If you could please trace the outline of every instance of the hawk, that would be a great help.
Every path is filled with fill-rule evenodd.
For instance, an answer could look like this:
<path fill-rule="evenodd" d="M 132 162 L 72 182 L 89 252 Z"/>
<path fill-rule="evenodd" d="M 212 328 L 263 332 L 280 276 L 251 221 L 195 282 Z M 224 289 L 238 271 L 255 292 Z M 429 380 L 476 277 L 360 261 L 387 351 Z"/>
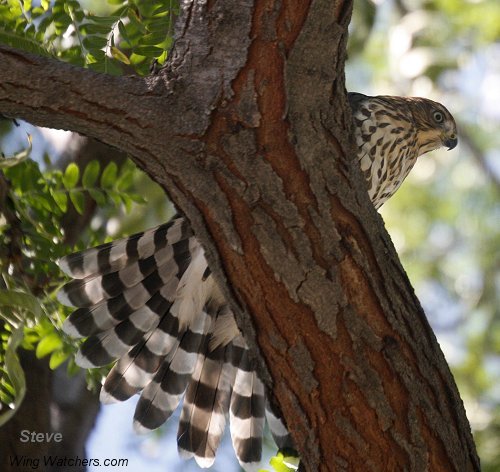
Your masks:
<path fill-rule="evenodd" d="M 100 397 L 104 403 L 122 401 L 140 393 L 134 416 L 134 426 L 140 431 L 155 429 L 165 422 L 183 399 L 178 432 L 178 448 L 181 456 L 194 459 L 202 467 L 212 466 L 228 418 L 233 447 L 241 466 L 246 470 L 256 470 L 261 458 L 262 436 L 266 419 L 279 449 L 293 447 L 287 430 L 279 415 L 267 401 L 264 386 L 252 365 L 246 343 L 234 320 L 233 314 L 210 271 L 201 246 L 184 216 L 177 216 L 167 223 L 130 237 L 64 257 L 59 263 L 61 269 L 73 278 L 59 293 L 61 303 L 78 308 L 65 321 L 63 331 L 76 338 L 86 338 L 78 351 L 76 362 L 84 368 L 104 366 L 116 361 L 103 384 Z M 458 144 L 455 120 L 445 107 L 428 99 L 384 96 L 373 97 L 350 92 L 349 97 L 358 152 L 357 157 L 367 182 L 369 196 L 377 209 L 399 188 L 420 155 L 443 146 L 453 149 Z"/>

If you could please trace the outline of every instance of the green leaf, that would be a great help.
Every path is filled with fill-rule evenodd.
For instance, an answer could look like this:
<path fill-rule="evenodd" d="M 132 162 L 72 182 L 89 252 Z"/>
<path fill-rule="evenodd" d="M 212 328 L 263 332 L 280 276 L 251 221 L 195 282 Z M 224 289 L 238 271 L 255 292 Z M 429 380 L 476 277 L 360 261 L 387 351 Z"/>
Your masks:
<path fill-rule="evenodd" d="M 111 27 L 107 25 L 99 24 L 93 22 L 89 22 L 82 25 L 82 30 L 86 32 L 88 36 L 89 35 L 102 34 L 108 35 L 111 31 Z"/>
<path fill-rule="evenodd" d="M 131 198 L 126 194 L 120 194 L 121 199 L 123 204 L 124 204 L 126 212 L 129 213 L 131 212 L 133 202 Z"/>
<path fill-rule="evenodd" d="M 89 194 L 92 199 L 100 206 L 104 206 L 106 203 L 106 198 L 105 194 L 101 191 L 97 189 L 88 189 Z"/>
<path fill-rule="evenodd" d="M 49 197 L 43 194 L 38 194 L 35 202 L 33 202 L 33 206 L 36 208 L 44 209 L 50 212 L 54 209 L 54 201 Z"/>
<path fill-rule="evenodd" d="M 61 190 L 59 191 L 54 191 L 52 192 L 52 196 L 57 205 L 61 210 L 64 214 L 67 210 L 68 200 L 67 192 Z"/>
<path fill-rule="evenodd" d="M 42 338 L 38 344 L 35 353 L 37 358 L 42 358 L 54 351 L 62 347 L 62 340 L 58 334 L 53 332 L 48 335 Z"/>
<path fill-rule="evenodd" d="M 54 21 L 55 31 L 57 35 L 60 35 L 66 32 L 72 21 L 70 17 L 64 13 L 59 13 L 54 17 Z"/>
<path fill-rule="evenodd" d="M 120 36 L 124 39 L 128 41 L 129 41 L 127 32 L 124 23 L 120 20 L 118 23 L 118 28 Z"/>
<path fill-rule="evenodd" d="M 106 65 L 104 61 L 103 62 L 94 60 L 90 60 L 92 56 L 87 56 L 87 63 L 90 69 L 94 70 L 95 71 L 105 73 L 107 72 L 106 67 Z"/>
<path fill-rule="evenodd" d="M 115 191 L 111 190 L 107 191 L 108 195 L 115 204 L 116 206 L 120 206 L 120 205 L 122 202 L 121 194 Z"/>
<path fill-rule="evenodd" d="M 22 15 L 22 11 L 21 6 L 19 3 L 20 2 L 9 2 L 10 4 L 10 9 L 13 15 L 17 17 L 21 15 Z"/>
<path fill-rule="evenodd" d="M 89 20 L 97 24 L 106 26 L 111 30 L 119 19 L 117 16 L 91 16 L 90 15 Z"/>
<path fill-rule="evenodd" d="M 25 310 L 32 314 L 36 320 L 40 320 L 44 314 L 37 298 L 28 293 L 17 291 L 0 289 L 0 306 L 7 306 Z M 2 313 L 0 311 L 0 317 L 3 317 Z"/>
<path fill-rule="evenodd" d="M 23 401 L 26 391 L 26 385 L 25 376 L 17 355 L 17 349 L 23 338 L 24 325 L 20 325 L 17 329 L 14 330 L 8 342 L 4 358 L 5 369 L 15 392 L 15 398 L 13 407 L 0 415 L 0 427 L 8 421 L 15 413 Z"/>
<path fill-rule="evenodd" d="M 74 189 L 70 189 L 69 195 L 70 199 L 74 206 L 77 212 L 81 215 L 84 213 L 85 201 L 83 193 L 79 190 Z"/>
<path fill-rule="evenodd" d="M 85 18 L 85 14 L 83 11 L 79 10 L 74 10 L 73 13 L 72 12 L 74 18 L 76 18 L 76 20 L 78 23 L 82 23 L 83 22 Z"/>
<path fill-rule="evenodd" d="M 165 18 L 158 18 L 160 19 L 155 19 L 155 20 L 148 24 L 148 31 L 151 33 L 157 34 L 162 33 L 165 39 L 168 29 Z"/>
<path fill-rule="evenodd" d="M 269 462 L 275 472 L 294 472 L 298 469 L 299 460 L 297 457 L 291 456 L 285 456 L 282 452 L 278 452 L 276 456 L 272 457 Z"/>
<path fill-rule="evenodd" d="M 138 194 L 132 193 L 128 193 L 127 196 L 134 202 L 140 204 L 145 204 L 147 201 L 143 196 Z"/>
<path fill-rule="evenodd" d="M 142 21 L 138 16 L 136 12 L 132 9 L 129 9 L 129 13 L 128 18 L 130 22 L 130 24 L 136 27 L 142 34 L 146 34 L 147 33 L 147 29 L 142 22 Z"/>
<path fill-rule="evenodd" d="M 160 56 L 163 52 L 164 50 L 161 48 L 154 46 L 140 46 L 136 48 L 135 47 L 134 52 L 139 55 L 149 57 L 156 57 Z"/>
<path fill-rule="evenodd" d="M 85 56 L 86 62 L 88 65 L 95 63 L 104 64 L 104 63 L 106 59 L 106 55 L 104 51 L 99 49 L 95 50 L 92 50 L 91 53 L 90 53 Z"/>
<path fill-rule="evenodd" d="M 106 167 L 103 172 L 101 176 L 101 187 L 106 189 L 113 188 L 116 182 L 117 176 L 117 170 L 118 170 L 116 162 L 110 162 Z"/>
<path fill-rule="evenodd" d="M 128 57 L 121 51 L 116 47 L 112 45 L 111 49 L 111 53 L 114 58 L 119 61 L 125 64 L 129 65 L 130 61 Z"/>
<path fill-rule="evenodd" d="M 49 367 L 53 370 L 60 366 L 69 356 L 68 353 L 67 353 L 62 350 L 57 350 L 52 353 L 49 362 Z"/>
<path fill-rule="evenodd" d="M 36 41 L 30 38 L 26 37 L 21 33 L 10 31 L 4 31 L 0 25 L 0 43 L 1 43 L 22 49 L 26 51 L 38 54 L 44 56 L 49 56 L 48 52 Z"/>
<path fill-rule="evenodd" d="M 105 47 L 107 43 L 107 39 L 105 36 L 93 35 L 87 35 L 83 40 L 83 44 L 86 49 L 101 49 Z"/>
<path fill-rule="evenodd" d="M 134 53 L 130 56 L 130 60 L 132 64 L 136 66 L 144 62 L 146 59 L 144 56 L 138 55 Z M 148 68 L 149 70 L 149 65 Z"/>
<path fill-rule="evenodd" d="M 115 186 L 118 191 L 120 191 L 125 192 L 129 190 L 133 183 L 133 179 L 134 177 L 133 172 L 132 170 L 127 168 L 123 168 L 121 174 L 118 179 Z"/>
<path fill-rule="evenodd" d="M 111 75 L 119 76 L 123 75 L 123 69 L 120 65 L 116 60 L 112 59 L 107 61 L 106 66 L 105 72 Z"/>
<path fill-rule="evenodd" d="M 82 183 L 83 187 L 87 189 L 94 186 L 96 182 L 99 175 L 100 169 L 100 163 L 96 160 L 92 160 L 85 168 L 82 179 Z"/>
<path fill-rule="evenodd" d="M 160 5 L 156 7 L 155 7 L 152 12 L 152 15 L 157 15 L 165 13 L 168 13 L 170 9 L 170 6 L 168 5 Z"/>
<path fill-rule="evenodd" d="M 64 173 L 63 178 L 63 184 L 65 188 L 69 190 L 75 187 L 78 182 L 79 178 L 79 167 L 74 163 L 70 163 L 67 167 Z"/>
<path fill-rule="evenodd" d="M 162 32 L 152 33 L 148 34 L 140 38 L 140 45 L 156 45 L 161 43 L 165 40 L 166 36 L 166 31 L 160 31 Z"/>

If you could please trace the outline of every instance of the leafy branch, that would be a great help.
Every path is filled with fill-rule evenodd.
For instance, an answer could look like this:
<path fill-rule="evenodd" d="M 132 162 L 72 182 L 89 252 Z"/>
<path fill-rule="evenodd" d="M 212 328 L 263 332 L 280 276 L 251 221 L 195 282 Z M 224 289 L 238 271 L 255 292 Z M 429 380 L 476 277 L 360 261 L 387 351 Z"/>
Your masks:
<path fill-rule="evenodd" d="M 55 293 L 64 282 L 64 277 L 54 262 L 66 252 L 61 221 L 69 209 L 70 203 L 81 214 L 84 208 L 85 196 L 92 198 L 101 210 L 111 207 L 121 206 L 128 212 L 135 203 L 144 203 L 143 198 L 131 192 L 136 172 L 134 165 L 126 163 L 119 168 L 113 161 L 102 168 L 96 160 L 90 161 L 82 170 L 72 162 L 63 171 L 50 167 L 42 170 L 39 164 L 29 158 L 31 139 L 28 148 L 18 153 L 0 160 L 0 263 L 1 274 L 0 285 L 0 353 L 1 377 L 0 382 L 1 424 L 9 419 L 21 403 L 25 390 L 24 374 L 19 363 L 16 352 L 17 347 L 34 350 L 38 358 L 49 356 L 49 365 L 53 370 L 69 358 L 76 348 L 59 329 L 68 313 L 67 309 L 56 302 Z M 97 371 L 89 374 L 90 383 L 96 384 L 101 373 Z M 77 368 L 71 359 L 68 363 L 69 372 Z"/>
<path fill-rule="evenodd" d="M 64 61 L 110 74 L 120 75 L 124 73 L 123 66 L 131 67 L 136 74 L 145 75 L 149 73 L 150 65 L 153 60 L 163 63 L 172 42 L 173 24 L 178 13 L 178 1 L 168 0 L 153 2 L 126 0 L 108 0 L 109 14 L 99 16 L 83 9 L 77 0 L 68 0 L 42 1 L 40 6 L 33 6 L 31 1 L 0 0 L 0 42 L 15 47 L 37 54 L 55 56 Z"/>

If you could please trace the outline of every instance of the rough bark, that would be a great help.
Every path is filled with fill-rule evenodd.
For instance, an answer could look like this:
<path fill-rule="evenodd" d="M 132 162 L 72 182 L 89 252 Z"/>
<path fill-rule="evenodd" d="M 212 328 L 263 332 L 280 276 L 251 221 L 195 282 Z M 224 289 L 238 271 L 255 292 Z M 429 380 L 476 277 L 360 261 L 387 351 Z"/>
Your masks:
<path fill-rule="evenodd" d="M 307 470 L 479 470 L 479 465 L 465 413 L 452 376 L 381 221 L 369 201 L 354 157 L 343 72 L 351 1 L 199 0 L 184 2 L 177 27 L 175 45 L 166 68 L 158 75 L 147 79 L 105 76 L 0 47 L 0 113 L 22 118 L 36 124 L 74 130 L 96 138 L 131 154 L 139 165 L 168 191 L 172 199 L 188 217 L 206 252 L 209 263 L 233 307 L 248 342 L 262 363 L 262 375 L 280 404 Z"/>

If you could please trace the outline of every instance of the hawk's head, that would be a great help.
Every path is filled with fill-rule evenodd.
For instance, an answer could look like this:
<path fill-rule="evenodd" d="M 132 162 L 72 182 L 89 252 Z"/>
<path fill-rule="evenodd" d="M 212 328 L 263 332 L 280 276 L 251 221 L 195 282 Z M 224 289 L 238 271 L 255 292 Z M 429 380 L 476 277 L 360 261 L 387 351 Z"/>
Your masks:
<path fill-rule="evenodd" d="M 423 154 L 443 146 L 452 149 L 457 145 L 457 131 L 454 119 L 444 106 L 431 100 L 420 98 L 385 96 L 377 96 L 373 97 L 351 92 L 348 96 L 353 114 L 354 132 L 358 149 L 358 158 L 361 168 L 368 183 L 368 193 L 376 208 L 380 207 L 384 202 L 394 194 L 413 167 L 418 157 Z"/>
<path fill-rule="evenodd" d="M 444 146 L 451 150 L 457 145 L 457 127 L 454 119 L 448 110 L 441 104 L 428 99 L 420 98 L 407 98 L 413 115 L 415 125 L 417 129 L 417 143 L 419 147 L 419 155 L 426 153 L 433 150 Z"/>

